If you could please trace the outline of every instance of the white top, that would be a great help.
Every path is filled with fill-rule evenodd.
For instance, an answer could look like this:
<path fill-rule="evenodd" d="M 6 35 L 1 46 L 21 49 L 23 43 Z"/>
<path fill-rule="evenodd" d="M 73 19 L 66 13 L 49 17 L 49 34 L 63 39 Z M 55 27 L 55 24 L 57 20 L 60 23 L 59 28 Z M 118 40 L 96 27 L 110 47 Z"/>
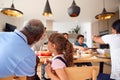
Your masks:
<path fill-rule="evenodd" d="M 56 57 L 60 57 L 64 59 L 65 60 L 63 56 L 63 54 L 59 54 L 59 55 L 54 56 L 52 60 L 52 65 L 51 66 L 53 70 L 62 68 L 66 67 L 66 64 L 62 61 L 60 59 L 56 59 Z"/>
<path fill-rule="evenodd" d="M 102 37 L 102 41 L 103 39 L 104 43 L 108 43 L 110 47 L 111 59 L 112 68 L 111 73 L 111 77 L 112 79 L 116 79 L 119 80 L 120 78 L 120 34 L 111 34 L 103 36 Z"/>

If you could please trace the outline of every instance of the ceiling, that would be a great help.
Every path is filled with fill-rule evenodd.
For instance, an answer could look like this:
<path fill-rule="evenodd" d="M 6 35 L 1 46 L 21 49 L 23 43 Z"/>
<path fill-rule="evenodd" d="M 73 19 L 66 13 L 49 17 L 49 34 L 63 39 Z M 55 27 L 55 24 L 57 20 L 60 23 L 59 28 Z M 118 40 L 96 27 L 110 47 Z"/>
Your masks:
<path fill-rule="evenodd" d="M 15 6 L 16 9 L 21 10 L 24 14 L 24 16 L 22 16 L 26 19 L 33 18 L 38 18 L 42 20 L 47 20 L 45 19 L 53 20 L 55 22 L 65 22 L 72 21 L 87 22 L 91 22 L 97 20 L 95 19 L 95 15 L 96 15 L 102 12 L 103 8 L 103 0 L 75 0 L 76 4 L 81 8 L 81 11 L 79 16 L 74 18 L 70 17 L 69 16 L 67 12 L 67 10 L 71 5 L 73 0 L 49 0 L 49 4 L 50 4 L 53 15 L 52 17 L 44 17 L 42 14 L 45 6 L 46 0 L 14 0 L 13 2 Z M 107 11 L 114 12 L 118 10 L 118 6 L 120 5 L 120 0 L 105 0 L 105 7 Z M 12 2 L 12 0 L 0 0 L 0 8 L 9 7 L 11 6 Z"/>

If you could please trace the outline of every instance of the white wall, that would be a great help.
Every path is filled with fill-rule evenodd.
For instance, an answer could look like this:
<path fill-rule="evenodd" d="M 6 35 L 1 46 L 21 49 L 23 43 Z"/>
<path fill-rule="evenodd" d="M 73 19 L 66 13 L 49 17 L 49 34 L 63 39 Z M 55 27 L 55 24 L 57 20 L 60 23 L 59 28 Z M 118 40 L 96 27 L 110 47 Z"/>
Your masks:
<path fill-rule="evenodd" d="M 67 32 L 68 34 L 68 30 L 69 31 L 76 27 L 76 25 L 79 25 L 80 26 L 80 30 L 79 34 L 83 34 L 85 36 L 86 44 L 89 46 L 87 47 L 92 47 L 91 33 L 91 23 L 89 22 L 85 23 L 75 22 L 67 22 L 63 23 L 55 22 L 53 24 L 53 30 L 55 31 L 59 31 L 57 32 L 62 33 Z"/>
<path fill-rule="evenodd" d="M 21 29 L 21 27 L 23 27 L 24 22 L 30 19 L 31 19 L 33 18 L 28 18 L 23 15 L 23 16 L 18 18 L 14 17 L 10 17 L 5 15 L 1 13 L 0 14 L 0 30 L 1 32 L 4 27 L 5 27 L 5 23 L 8 23 L 16 26 L 18 28 L 16 29 Z M 41 20 L 46 27 L 46 23 L 45 25 L 46 22 Z M 36 18 L 35 17 L 35 19 L 36 19 Z M 38 17 L 38 19 L 39 19 L 39 18 Z"/>
<path fill-rule="evenodd" d="M 83 34 L 85 38 L 86 44 L 89 46 L 87 47 L 92 47 L 92 39 L 91 28 L 91 24 L 92 23 L 89 22 L 81 24 L 81 34 Z"/>
<path fill-rule="evenodd" d="M 59 33 L 67 32 L 67 34 L 69 30 L 70 31 L 78 25 L 80 26 L 80 32 L 79 33 L 84 35 L 87 40 L 86 42 L 89 47 L 93 46 L 91 44 L 91 25 L 88 21 L 88 23 L 82 23 L 82 24 L 79 22 L 63 22 L 65 23 L 59 22 L 53 22 L 53 26 L 51 30 L 61 32 Z M 3 15 L 1 12 L 0 15 L 0 20 L 1 18 L 0 23 L 0 30 L 1 32 L 4 27 L 5 27 L 5 23 L 9 23 L 13 25 L 17 26 L 18 30 L 19 28 L 20 30 L 23 25 L 24 21 L 28 20 L 30 19 L 27 19 L 23 16 L 19 18 L 11 17 L 7 17 L 9 16 Z M 45 26 L 47 25 L 45 23 L 47 22 L 43 21 L 42 21 Z"/>
<path fill-rule="evenodd" d="M 67 32 L 67 34 L 69 30 L 70 31 L 74 28 L 76 27 L 77 23 L 75 22 L 63 22 L 65 23 L 59 22 L 54 22 L 53 25 L 53 30 L 55 31 L 59 31 L 57 32 L 62 33 Z"/>
<path fill-rule="evenodd" d="M 1 13 L 0 14 L 0 30 L 1 32 L 4 27 L 5 27 L 5 23 L 9 23 L 13 25 L 17 26 L 18 30 L 20 27 L 20 25 L 21 27 L 24 21 L 24 17 L 19 18 L 11 17 L 4 15 Z"/>

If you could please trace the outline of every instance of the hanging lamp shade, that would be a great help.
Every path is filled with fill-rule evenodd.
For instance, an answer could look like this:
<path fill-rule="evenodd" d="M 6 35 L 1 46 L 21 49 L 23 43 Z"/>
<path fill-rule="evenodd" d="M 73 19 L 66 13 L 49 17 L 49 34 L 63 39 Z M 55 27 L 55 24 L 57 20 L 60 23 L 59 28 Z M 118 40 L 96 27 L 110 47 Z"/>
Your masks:
<path fill-rule="evenodd" d="M 79 15 L 80 11 L 80 7 L 76 5 L 76 4 L 74 0 L 73 1 L 72 5 L 68 8 L 68 13 L 70 17 L 77 17 Z"/>
<path fill-rule="evenodd" d="M 2 8 L 1 7 L 0 12 L 8 16 L 17 17 L 21 17 L 23 14 L 24 13 L 16 9 L 15 8 L 13 3 L 12 2 L 11 8 Z"/>
<path fill-rule="evenodd" d="M 49 1 L 47 0 L 46 4 L 44 9 L 43 16 L 52 16 L 52 12 L 49 4 Z"/>
<path fill-rule="evenodd" d="M 107 12 L 105 8 L 105 7 L 104 7 L 102 13 L 99 14 L 94 17 L 99 20 L 104 20 L 109 19 L 115 15 L 115 13 L 113 12 Z M 103 3 L 104 5 L 105 6 L 105 2 L 103 0 Z"/>

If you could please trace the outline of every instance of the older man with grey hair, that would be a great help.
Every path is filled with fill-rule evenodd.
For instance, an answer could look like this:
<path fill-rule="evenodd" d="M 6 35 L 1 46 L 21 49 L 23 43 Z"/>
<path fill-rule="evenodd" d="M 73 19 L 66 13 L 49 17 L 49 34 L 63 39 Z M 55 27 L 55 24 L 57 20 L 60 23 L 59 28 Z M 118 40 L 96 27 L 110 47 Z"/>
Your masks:
<path fill-rule="evenodd" d="M 35 80 L 35 77 L 34 77 L 36 74 L 35 68 L 36 64 L 36 57 L 34 51 L 33 52 L 29 45 L 31 45 L 37 42 L 42 36 L 45 30 L 44 26 L 40 20 L 34 19 L 32 19 L 28 21 L 24 26 L 22 30 L 18 31 L 17 29 L 13 32 L 0 32 L 0 78 L 1 78 L 14 75 L 19 76 L 27 76 L 27 80 Z"/>

